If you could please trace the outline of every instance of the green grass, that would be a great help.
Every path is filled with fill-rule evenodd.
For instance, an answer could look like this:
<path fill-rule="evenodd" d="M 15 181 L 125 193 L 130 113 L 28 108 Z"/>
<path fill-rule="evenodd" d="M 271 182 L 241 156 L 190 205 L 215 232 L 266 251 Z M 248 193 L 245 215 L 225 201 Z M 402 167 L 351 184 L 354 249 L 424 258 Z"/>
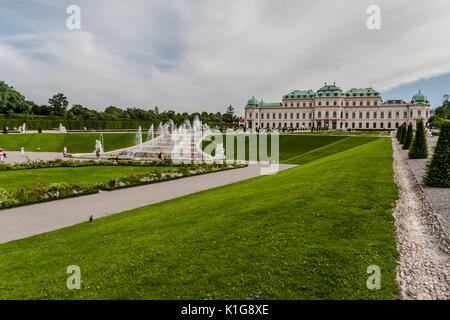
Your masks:
<path fill-rule="evenodd" d="M 322 147 L 306 152 L 300 154 L 288 159 L 281 161 L 282 163 L 293 164 L 304 164 L 330 155 L 350 149 L 355 147 L 361 145 L 371 142 L 379 138 L 371 137 L 347 137 L 343 139 L 333 143 L 328 144 Z"/>
<path fill-rule="evenodd" d="M 293 157 L 336 142 L 344 139 L 347 137 L 335 136 L 323 136 L 289 135 L 278 135 L 279 139 L 279 158 L 280 162 Z M 231 160 L 247 160 L 256 158 L 257 155 L 253 153 L 250 154 L 249 149 L 250 140 L 249 135 L 240 134 L 240 135 L 231 136 L 234 140 L 234 159 L 228 159 Z M 267 149 L 270 156 L 271 152 L 271 135 L 254 135 L 259 146 L 259 139 L 264 136 L 267 140 Z M 224 148 L 227 149 L 227 140 L 230 136 L 223 135 L 223 142 L 217 141 L 218 137 L 210 138 L 214 142 L 223 143 Z M 238 144 L 241 149 L 245 144 L 245 157 L 238 157 Z M 204 140 L 203 144 L 204 151 L 211 142 Z M 212 154 L 215 155 L 215 151 L 213 150 Z M 246 142 L 244 144 L 238 140 Z M 259 154 L 257 160 L 260 160 Z M 256 150 L 259 153 L 259 149 Z"/>
<path fill-rule="evenodd" d="M 40 134 L 0 134 L 0 147 L 8 151 L 19 151 L 22 145 L 26 151 L 57 152 L 62 152 L 65 145 L 70 153 L 82 153 L 93 152 L 95 149 L 95 140 L 100 138 L 100 133 L 68 133 L 64 134 L 50 133 L 44 133 Z M 105 151 L 110 151 L 123 148 L 137 144 L 136 133 L 103 133 Z M 143 133 L 143 141 L 146 140 L 147 135 Z"/>
<path fill-rule="evenodd" d="M 9 191 L 15 191 L 20 188 L 30 189 L 38 185 L 33 181 L 36 180 L 43 185 L 48 185 L 52 183 L 59 183 L 61 182 L 74 184 L 82 187 L 94 185 L 96 182 L 105 183 L 112 179 L 119 177 L 125 177 L 130 174 L 136 174 L 165 169 L 161 167 L 121 166 L 110 167 L 106 166 L 93 166 L 91 167 L 70 167 L 52 168 L 6 171 L 0 171 L 0 187 Z"/>
<path fill-rule="evenodd" d="M 13 299 L 251 299 L 258 295 L 260 299 L 392 299 L 397 293 L 395 282 L 395 263 L 397 255 L 391 210 L 397 197 L 397 191 L 392 179 L 392 151 L 389 139 L 377 139 L 371 142 L 315 160 L 303 165 L 269 176 L 263 176 L 129 211 L 29 238 L 0 245 L 0 298 Z M 66 289 L 66 267 L 77 264 L 81 269 L 82 290 L 71 290 Z M 370 290 L 366 288 L 367 268 L 375 264 L 381 268 L 381 290 Z"/>

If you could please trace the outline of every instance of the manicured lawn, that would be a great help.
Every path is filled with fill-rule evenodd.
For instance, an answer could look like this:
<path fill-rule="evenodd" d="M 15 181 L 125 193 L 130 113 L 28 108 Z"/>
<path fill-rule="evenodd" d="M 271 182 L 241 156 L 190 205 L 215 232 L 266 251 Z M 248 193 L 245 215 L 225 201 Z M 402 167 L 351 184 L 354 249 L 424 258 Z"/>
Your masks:
<path fill-rule="evenodd" d="M 263 176 L 115 215 L 29 238 L 0 245 L 0 298 L 17 299 L 33 298 L 38 299 L 251 299 L 327 299 L 392 299 L 397 292 L 395 281 L 395 263 L 397 254 L 391 210 L 398 195 L 393 179 L 391 140 L 381 138 L 270 176 Z M 81 267 L 82 290 L 68 290 L 66 268 L 72 264 Z M 370 290 L 366 288 L 367 268 L 375 264 L 381 268 L 381 290 Z"/>
<path fill-rule="evenodd" d="M 57 152 L 62 152 L 65 145 L 70 153 L 82 153 L 93 152 L 95 149 L 95 140 L 100 138 L 100 133 L 69 133 L 65 134 L 49 133 L 44 133 L 40 134 L 0 134 L 0 147 L 8 151 L 19 151 L 22 145 L 26 151 Z M 105 151 L 110 151 L 138 144 L 135 133 L 103 133 L 104 145 Z M 143 133 L 143 141 L 146 141 L 147 135 Z"/>
<path fill-rule="evenodd" d="M 15 191 L 20 188 L 29 189 L 37 186 L 35 180 L 44 185 L 48 185 L 52 183 L 59 183 L 61 182 L 78 185 L 81 187 L 94 185 L 96 182 L 105 183 L 110 180 L 119 177 L 125 177 L 130 174 L 146 173 L 150 171 L 165 169 L 161 167 L 123 166 L 108 167 L 106 166 L 93 166 L 91 167 L 76 167 L 33 169 L 9 171 L 0 171 L 0 188 L 10 191 Z"/>
<path fill-rule="evenodd" d="M 307 152 L 344 139 L 347 137 L 335 136 L 317 136 L 295 135 L 278 135 L 279 139 L 279 160 L 282 161 Z M 250 155 L 255 160 L 257 155 L 249 153 L 249 135 L 240 134 L 232 136 L 234 140 L 234 159 L 228 159 L 231 160 L 249 160 Z M 264 136 L 267 140 L 267 149 L 270 156 L 271 152 L 271 135 L 266 136 L 262 135 L 260 136 L 255 136 L 259 144 L 259 139 Z M 245 145 L 245 157 L 238 157 L 240 149 Z M 230 136 L 223 135 L 223 145 L 226 150 L 227 147 L 227 140 Z M 204 150 L 212 142 L 204 140 L 203 145 Z M 210 140 L 221 142 L 215 137 Z M 238 139 L 246 143 L 238 142 Z M 211 153 L 215 156 L 215 150 Z M 259 155 L 257 160 L 260 160 Z"/>

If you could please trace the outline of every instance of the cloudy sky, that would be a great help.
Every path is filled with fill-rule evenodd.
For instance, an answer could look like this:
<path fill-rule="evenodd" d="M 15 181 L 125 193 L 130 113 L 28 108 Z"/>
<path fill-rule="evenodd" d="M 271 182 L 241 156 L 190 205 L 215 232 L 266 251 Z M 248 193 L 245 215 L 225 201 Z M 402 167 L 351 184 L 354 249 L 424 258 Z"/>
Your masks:
<path fill-rule="evenodd" d="M 29 99 L 41 104 L 46 103 L 49 97 L 58 92 L 65 93 L 71 104 L 79 103 L 87 107 L 101 110 L 110 105 L 147 108 L 156 106 L 181 112 L 207 111 L 212 112 L 222 111 L 231 103 L 240 114 L 247 100 L 253 95 L 266 101 L 280 101 L 282 95 L 293 89 L 318 89 L 325 82 L 335 82 L 343 88 L 371 86 L 385 93 L 385 97 L 409 100 L 413 92 L 420 87 L 427 89 L 433 105 L 440 104 L 443 93 L 450 93 L 450 43 L 448 36 L 450 25 L 450 1 L 432 0 L 413 2 L 409 0 L 341 0 L 289 0 L 191 0 L 128 0 L 0 0 L 0 79 L 15 87 Z M 74 4 L 81 8 L 81 30 L 70 31 L 66 26 L 67 7 Z M 381 8 L 381 30 L 370 30 L 366 27 L 367 7 L 374 4 Z"/>

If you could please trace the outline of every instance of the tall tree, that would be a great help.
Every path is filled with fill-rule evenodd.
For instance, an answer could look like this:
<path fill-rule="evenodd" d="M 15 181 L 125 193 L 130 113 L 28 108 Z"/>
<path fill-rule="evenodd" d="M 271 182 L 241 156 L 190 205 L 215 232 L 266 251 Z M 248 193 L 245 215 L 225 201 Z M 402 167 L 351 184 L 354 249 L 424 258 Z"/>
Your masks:
<path fill-rule="evenodd" d="M 69 103 L 66 97 L 62 93 L 58 93 L 48 100 L 49 105 L 51 106 L 55 115 L 62 115 L 64 114 Z"/>

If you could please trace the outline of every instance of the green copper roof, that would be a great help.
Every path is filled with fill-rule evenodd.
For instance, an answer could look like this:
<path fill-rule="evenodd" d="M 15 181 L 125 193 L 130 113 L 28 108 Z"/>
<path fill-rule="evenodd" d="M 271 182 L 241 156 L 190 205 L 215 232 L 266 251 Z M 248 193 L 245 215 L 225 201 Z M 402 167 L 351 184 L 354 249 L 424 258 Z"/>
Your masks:
<path fill-rule="evenodd" d="M 247 105 L 251 106 L 255 106 L 259 105 L 259 103 L 257 99 L 255 99 L 254 95 L 252 98 L 248 100 Z"/>
<path fill-rule="evenodd" d="M 284 105 L 282 103 L 270 102 L 269 103 L 263 102 L 262 99 L 259 105 L 261 107 L 279 107 Z"/>
<path fill-rule="evenodd" d="M 411 102 L 412 103 L 418 103 L 422 102 L 425 103 L 429 103 L 429 102 L 426 96 L 420 92 L 420 90 L 419 89 L 419 93 L 415 94 L 412 99 Z"/>
<path fill-rule="evenodd" d="M 327 85 L 325 82 L 325 86 L 324 86 L 317 91 L 317 95 L 320 96 L 337 96 L 342 94 L 343 92 L 340 88 L 335 85 L 335 83 L 332 85 Z"/>
<path fill-rule="evenodd" d="M 379 94 L 380 93 L 372 88 L 353 88 L 345 92 L 345 95 L 348 96 L 365 96 L 363 95 L 370 96 L 378 96 Z"/>
<path fill-rule="evenodd" d="M 289 93 L 283 96 L 283 98 L 293 98 L 291 99 L 298 98 L 311 98 L 315 96 L 315 92 L 311 90 L 294 90 Z"/>

